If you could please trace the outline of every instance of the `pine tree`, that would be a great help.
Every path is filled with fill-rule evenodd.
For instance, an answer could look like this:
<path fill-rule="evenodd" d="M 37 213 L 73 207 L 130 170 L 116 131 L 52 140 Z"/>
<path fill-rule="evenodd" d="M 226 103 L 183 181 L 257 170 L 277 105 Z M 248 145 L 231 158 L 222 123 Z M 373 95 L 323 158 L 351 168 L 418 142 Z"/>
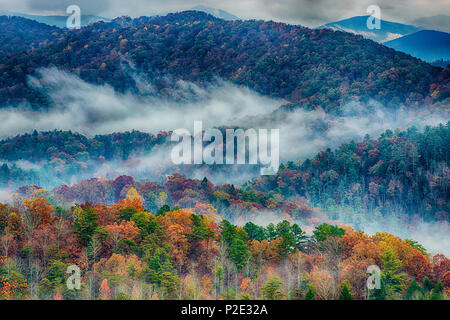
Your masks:
<path fill-rule="evenodd" d="M 433 287 L 432 293 L 430 299 L 433 300 L 442 300 L 443 298 L 442 292 L 443 290 L 443 286 L 441 282 L 442 281 L 438 281 L 438 282 L 434 288 Z"/>
<path fill-rule="evenodd" d="M 339 300 L 353 300 L 353 295 L 352 295 L 350 290 L 350 286 L 347 280 L 344 280 L 341 285 L 341 289 L 340 293 Z"/>
<path fill-rule="evenodd" d="M 381 272 L 381 279 L 384 283 L 386 292 L 389 297 L 393 298 L 404 289 L 405 283 L 405 274 L 400 272 L 402 265 L 402 261 L 398 257 L 394 249 L 388 246 L 381 255 L 381 258 L 383 262 L 383 269 Z"/>
<path fill-rule="evenodd" d="M 420 286 L 416 281 L 417 280 L 413 279 L 407 289 L 405 294 L 404 299 L 409 300 L 422 300 L 424 296 L 424 294 L 423 290 Z"/>
<path fill-rule="evenodd" d="M 89 244 L 92 238 L 97 231 L 98 225 L 96 212 L 90 207 L 86 207 L 84 211 L 81 207 L 77 207 L 74 212 L 75 216 L 74 227 L 74 232 L 77 236 L 80 243 L 86 246 Z"/>
<path fill-rule="evenodd" d="M 265 299 L 272 300 L 280 300 L 284 298 L 284 294 L 281 290 L 283 283 L 278 277 L 273 277 L 264 285 L 261 291 Z"/>
<path fill-rule="evenodd" d="M 315 300 L 315 289 L 311 284 L 307 284 L 307 291 L 305 296 L 305 300 Z"/>

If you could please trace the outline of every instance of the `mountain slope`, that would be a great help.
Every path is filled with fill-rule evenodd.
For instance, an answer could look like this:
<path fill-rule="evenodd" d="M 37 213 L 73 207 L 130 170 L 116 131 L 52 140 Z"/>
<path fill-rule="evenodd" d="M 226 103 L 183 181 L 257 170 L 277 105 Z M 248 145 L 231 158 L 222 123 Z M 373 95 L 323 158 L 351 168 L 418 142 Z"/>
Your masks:
<path fill-rule="evenodd" d="M 365 102 L 373 98 L 391 107 L 397 107 L 401 104 L 431 104 L 448 98 L 440 92 L 447 92 L 449 73 L 369 40 L 351 34 L 329 30 L 315 30 L 281 23 L 258 21 L 225 21 L 197 11 L 188 11 L 160 17 L 131 19 L 126 17 L 115 19 L 110 23 L 100 22 L 88 27 L 73 31 L 67 30 L 58 42 L 30 53 L 23 53 L 12 59 L 0 59 L 0 103 L 16 105 L 26 100 L 38 106 L 48 104 L 44 93 L 31 86 L 27 79 L 37 68 L 53 66 L 76 73 L 84 80 L 92 83 L 109 84 L 117 90 L 139 93 L 136 83 L 136 72 L 154 85 L 159 93 L 168 87 L 167 78 L 188 80 L 200 84 L 213 81 L 218 77 L 244 85 L 262 94 L 285 99 L 300 106 L 333 110 L 350 100 L 358 99 Z"/>
<path fill-rule="evenodd" d="M 361 35 L 367 38 L 381 43 L 419 31 L 422 28 L 414 26 L 382 20 L 381 21 L 381 29 L 367 29 L 367 21 L 370 16 L 357 16 L 351 18 L 329 23 L 318 28 L 329 28 L 333 30 L 348 32 Z"/>
<path fill-rule="evenodd" d="M 450 34 L 443 32 L 431 30 L 424 30 L 384 43 L 387 46 L 392 48 L 409 54 L 413 56 L 429 62 L 437 60 L 450 60 Z"/>
<path fill-rule="evenodd" d="M 0 57 L 6 55 L 13 55 L 21 51 L 38 49 L 40 47 L 45 47 L 52 43 L 62 32 L 59 28 L 53 27 L 31 20 L 19 17 L 0 16 L 0 41 L 2 45 L 0 47 Z"/>

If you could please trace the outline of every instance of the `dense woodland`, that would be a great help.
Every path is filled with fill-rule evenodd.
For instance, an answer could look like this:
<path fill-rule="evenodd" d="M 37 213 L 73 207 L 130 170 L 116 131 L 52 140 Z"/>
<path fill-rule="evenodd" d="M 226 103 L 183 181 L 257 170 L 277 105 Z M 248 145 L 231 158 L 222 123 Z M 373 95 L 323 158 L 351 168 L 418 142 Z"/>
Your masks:
<path fill-rule="evenodd" d="M 109 23 L 99 22 L 77 31 L 56 31 L 52 33 L 57 39 L 50 38 L 45 48 L 35 44 L 41 35 L 33 35 L 41 26 L 20 17 L 1 23 L 6 29 L 29 30 L 29 40 L 23 42 L 17 37 L 10 37 L 4 50 L 11 53 L 0 57 L 0 96 L 2 105 L 16 105 L 24 101 L 31 102 L 35 108 L 52 105 L 45 93 L 27 83 L 27 76 L 34 74 L 39 68 L 52 66 L 78 74 L 82 79 L 91 83 L 109 84 L 119 91 L 129 91 L 139 94 L 148 94 L 140 91 L 136 81 L 136 74 L 149 81 L 160 95 L 169 94 L 172 83 L 168 78 L 189 80 L 200 84 L 212 82 L 218 77 L 245 85 L 265 95 L 285 98 L 296 106 L 336 111 L 344 102 L 357 99 L 364 103 L 371 97 L 391 108 L 403 105 L 446 105 L 449 97 L 449 69 L 434 67 L 417 59 L 356 35 L 323 29 L 316 30 L 280 23 L 260 21 L 224 21 L 201 12 L 187 11 L 162 17 L 118 18 Z M 27 42 L 31 46 L 25 51 L 19 51 Z"/>
<path fill-rule="evenodd" d="M 441 255 L 430 256 L 420 244 L 412 240 L 403 240 L 383 232 L 368 236 L 349 227 L 341 227 L 323 223 L 314 228 L 312 236 L 307 236 L 298 225 L 285 221 L 263 227 L 248 222 L 243 226 L 235 226 L 218 216 L 214 207 L 204 203 L 196 203 L 195 208 L 187 209 L 171 208 L 165 205 L 153 213 L 143 208 L 141 196 L 131 187 L 124 198 L 111 205 L 86 203 L 66 209 L 54 205 L 51 195 L 44 190 L 35 190 L 30 198 L 11 206 L 0 204 L 0 226 L 2 250 L 5 256 L 0 262 L 0 298 L 8 299 L 158 299 L 349 299 L 444 299 L 450 292 L 450 260 Z M 82 283 L 80 291 L 66 287 L 66 269 L 74 263 L 82 269 Z M 374 264 L 381 268 L 379 289 L 367 290 L 367 267 Z"/>
<path fill-rule="evenodd" d="M 0 16 L 0 31 L 1 29 L 0 40 L 2 44 L 0 51 L 0 59 L 5 59 L 23 51 L 33 51 L 38 48 L 45 47 L 50 44 L 62 35 L 63 31 L 61 29 L 27 19 L 19 17 Z"/>
<path fill-rule="evenodd" d="M 345 143 L 335 150 L 324 150 L 311 159 L 283 164 L 275 176 L 262 176 L 247 183 L 240 189 L 225 185 L 214 186 L 208 181 L 189 179 L 184 175 L 171 172 L 160 172 L 173 175 L 162 185 L 149 182 L 140 183 L 129 177 L 126 183 L 136 188 L 143 197 L 143 205 L 150 210 L 158 208 L 153 201 L 154 193 L 163 192 L 167 194 L 171 205 L 180 205 L 179 201 L 184 200 L 192 202 L 199 200 L 211 202 L 223 215 L 232 220 L 236 219 L 236 213 L 245 210 L 250 211 L 264 208 L 289 213 L 293 212 L 294 218 L 302 218 L 302 213 L 297 211 L 296 203 L 319 207 L 333 213 L 334 217 L 346 220 L 339 211 L 345 207 L 349 221 L 358 216 L 361 224 L 366 223 L 368 218 L 378 219 L 380 215 L 398 214 L 431 221 L 438 220 L 449 221 L 449 185 L 450 123 L 434 127 L 426 127 L 422 133 L 414 128 L 403 131 L 387 131 L 375 140 L 368 136 L 362 141 Z M 81 135 L 62 131 L 36 132 L 0 141 L 0 157 L 4 162 L 0 167 L 0 188 L 16 188 L 25 185 L 39 185 L 46 182 L 42 177 L 48 175 L 60 176 L 63 181 L 74 174 L 89 173 L 107 160 L 121 159 L 129 161 L 152 153 L 154 146 L 166 143 L 168 133 L 161 133 L 156 136 L 135 131 L 127 133 L 99 136 L 89 139 Z M 71 186 L 64 185 L 57 189 L 64 201 L 103 203 L 112 203 L 118 201 L 124 185 L 116 186 L 116 182 L 122 178 L 111 177 L 107 179 L 94 178 L 78 182 Z M 37 168 L 26 169 L 16 165 L 16 160 L 27 160 L 42 166 Z M 179 166 L 178 172 L 190 174 L 194 166 Z M 215 190 L 228 194 L 224 202 L 213 195 Z M 213 170 L 221 170 L 225 166 L 215 165 Z M 210 187 L 201 189 L 202 183 Z M 229 210 L 230 206 L 236 206 L 236 210 Z M 168 166 L 168 170 L 177 170 Z"/>
<path fill-rule="evenodd" d="M 348 226 L 334 216 L 338 207 L 360 218 L 360 224 L 370 223 L 371 219 L 389 218 L 394 212 L 404 214 L 404 220 L 421 218 L 448 223 L 448 171 L 449 123 L 434 128 L 428 127 L 421 133 L 414 129 L 394 132 L 388 130 L 375 141 L 368 137 L 360 143 L 350 142 L 333 151 L 326 150 L 300 164 L 284 163 L 276 176 L 260 177 L 241 187 L 227 184 L 215 186 L 207 180 L 190 179 L 180 174 L 172 174 L 163 185 L 152 182 L 137 182 L 132 176 L 121 176 L 111 180 L 96 178 L 82 181 L 71 186 L 63 185 L 51 191 L 32 185 L 18 188 L 12 204 L 0 204 L 0 236 L 4 258 L 0 270 L 3 284 L 0 297 L 19 299 L 35 298 L 46 299 L 277 299 L 444 299 L 450 290 L 450 260 L 441 255 L 430 256 L 424 247 L 412 239 L 400 239 L 391 234 L 380 233 L 370 236 Z M 82 290 L 68 290 L 65 284 L 67 266 L 77 264 L 82 270 Z M 381 269 L 382 289 L 367 290 L 368 265 L 378 265 Z M 35 134 L 36 141 L 58 142 L 59 147 L 70 149 L 56 137 L 72 138 L 73 134 L 61 132 Z M 264 227 L 249 222 L 270 212 L 279 220 Z M 81 142 L 90 147 L 89 140 L 75 134 Z M 47 157 L 44 150 L 38 157 Z"/>

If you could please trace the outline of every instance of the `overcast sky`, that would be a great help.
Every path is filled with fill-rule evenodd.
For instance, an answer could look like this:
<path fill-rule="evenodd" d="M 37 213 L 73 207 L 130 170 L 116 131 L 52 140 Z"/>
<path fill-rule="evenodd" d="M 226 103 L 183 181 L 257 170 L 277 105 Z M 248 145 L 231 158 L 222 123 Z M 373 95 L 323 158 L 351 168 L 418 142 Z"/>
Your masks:
<path fill-rule="evenodd" d="M 190 0 L 0 0 L 0 9 L 12 11 L 43 14 L 64 13 L 67 6 L 73 4 L 79 5 L 83 14 L 93 14 L 110 17 L 125 15 L 135 16 L 161 14 L 189 9 L 197 5 L 202 5 L 225 10 L 244 19 L 251 18 L 280 21 L 314 27 L 325 23 L 359 15 L 366 15 L 366 8 L 371 5 L 376 4 L 382 9 L 382 19 L 404 22 L 408 22 L 417 18 L 443 14 L 450 15 L 450 0 L 319 0 Z"/>

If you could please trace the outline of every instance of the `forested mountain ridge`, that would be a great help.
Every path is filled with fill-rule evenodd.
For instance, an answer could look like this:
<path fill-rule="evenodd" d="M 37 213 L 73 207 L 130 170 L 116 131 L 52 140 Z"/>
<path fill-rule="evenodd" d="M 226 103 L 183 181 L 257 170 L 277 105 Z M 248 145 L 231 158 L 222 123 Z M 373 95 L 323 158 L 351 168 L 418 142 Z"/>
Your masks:
<path fill-rule="evenodd" d="M 30 134 L 23 134 L 0 141 L 0 159 L 9 161 L 26 160 L 34 162 L 47 161 L 60 157 L 70 160 L 76 158 L 81 153 L 87 153 L 87 159 L 95 160 L 102 156 L 106 160 L 120 159 L 125 160 L 129 159 L 129 155 L 141 155 L 150 152 L 154 145 L 164 143 L 168 135 L 168 132 L 161 132 L 156 135 L 137 131 L 99 135 L 89 138 L 75 132 L 57 130 L 39 133 L 35 130 Z"/>
<path fill-rule="evenodd" d="M 120 176 L 114 179 L 94 178 L 71 185 L 63 185 L 50 191 L 32 185 L 19 188 L 12 204 L 0 204 L 0 239 L 4 256 L 0 257 L 0 299 L 199 299 L 386 299 L 447 300 L 450 293 L 450 260 L 441 254 L 430 253 L 415 237 L 402 239 L 390 233 L 378 232 L 370 236 L 358 228 L 380 220 L 393 221 L 389 214 L 378 215 L 385 208 L 399 212 L 399 206 L 414 202 L 420 211 L 420 201 L 426 201 L 426 210 L 443 230 L 448 230 L 448 216 L 436 214 L 448 209 L 448 168 L 449 124 L 425 129 L 424 134 L 412 129 L 401 132 L 388 131 L 375 141 L 367 137 L 364 142 L 343 144 L 337 151 L 324 151 L 302 165 L 289 163 L 281 166 L 278 176 L 258 179 L 243 187 L 228 184 L 214 185 L 206 179 L 191 179 L 179 174 L 168 175 L 166 183 L 138 182 L 131 176 Z M 350 215 L 357 215 L 352 228 L 333 216 L 333 203 L 328 203 L 329 208 L 314 207 L 316 189 L 328 197 L 341 197 L 341 186 L 346 187 L 343 206 Z M 65 285 L 67 267 L 74 263 L 82 270 L 82 290 L 72 290 Z M 381 266 L 381 289 L 367 291 L 367 268 L 371 265 Z M 358 183 L 355 174 L 370 181 L 368 192 L 364 185 L 354 188 Z M 369 209 L 362 214 L 359 210 L 350 210 L 351 205 L 362 205 L 362 197 Z M 258 218 L 277 221 L 263 225 L 251 222 Z M 36 277 L 31 268 L 39 268 L 40 272 Z M 406 228 L 408 216 L 401 216 Z"/>
<path fill-rule="evenodd" d="M 265 192 L 276 190 L 285 197 L 299 196 L 308 198 L 312 204 L 335 212 L 335 217 L 339 217 L 338 208 L 349 207 L 365 212 L 378 211 L 388 215 L 397 213 L 411 215 L 417 215 L 428 220 L 439 220 L 450 221 L 449 192 L 450 123 L 432 128 L 428 127 L 421 133 L 414 129 L 394 132 L 388 130 L 377 139 L 372 141 L 367 135 L 365 141 L 345 143 L 335 150 L 328 149 L 319 153 L 313 158 L 297 164 L 291 162 L 281 165 L 278 174 L 274 176 L 259 177 L 255 180 L 250 182 L 248 188 L 252 190 Z M 348 212 L 349 217 L 354 213 Z"/>
<path fill-rule="evenodd" d="M 63 34 L 61 29 L 21 17 L 0 16 L 0 39 L 1 43 L 0 52 L 0 59 L 11 59 L 16 54 L 22 52 L 29 52 L 41 47 L 46 47 Z"/>
<path fill-rule="evenodd" d="M 14 105 L 27 100 L 37 106 L 48 104 L 45 94 L 27 83 L 27 77 L 40 68 L 53 66 L 76 73 L 84 80 L 92 83 L 107 84 L 122 92 L 127 91 L 139 93 L 135 73 L 143 74 L 162 93 L 167 86 L 166 76 L 202 83 L 212 81 L 217 77 L 247 86 L 265 95 L 280 97 L 301 106 L 334 110 L 347 101 L 354 99 L 365 101 L 372 98 L 388 106 L 432 104 L 448 105 L 450 72 L 426 63 L 356 35 L 328 30 L 315 30 L 281 23 L 260 21 L 224 21 L 201 12 L 187 11 L 162 17 L 118 18 L 109 23 L 99 22 L 77 31 L 66 31 L 57 42 L 30 52 L 19 53 L 12 57 L 0 58 L 0 95 L 3 105 Z"/>

